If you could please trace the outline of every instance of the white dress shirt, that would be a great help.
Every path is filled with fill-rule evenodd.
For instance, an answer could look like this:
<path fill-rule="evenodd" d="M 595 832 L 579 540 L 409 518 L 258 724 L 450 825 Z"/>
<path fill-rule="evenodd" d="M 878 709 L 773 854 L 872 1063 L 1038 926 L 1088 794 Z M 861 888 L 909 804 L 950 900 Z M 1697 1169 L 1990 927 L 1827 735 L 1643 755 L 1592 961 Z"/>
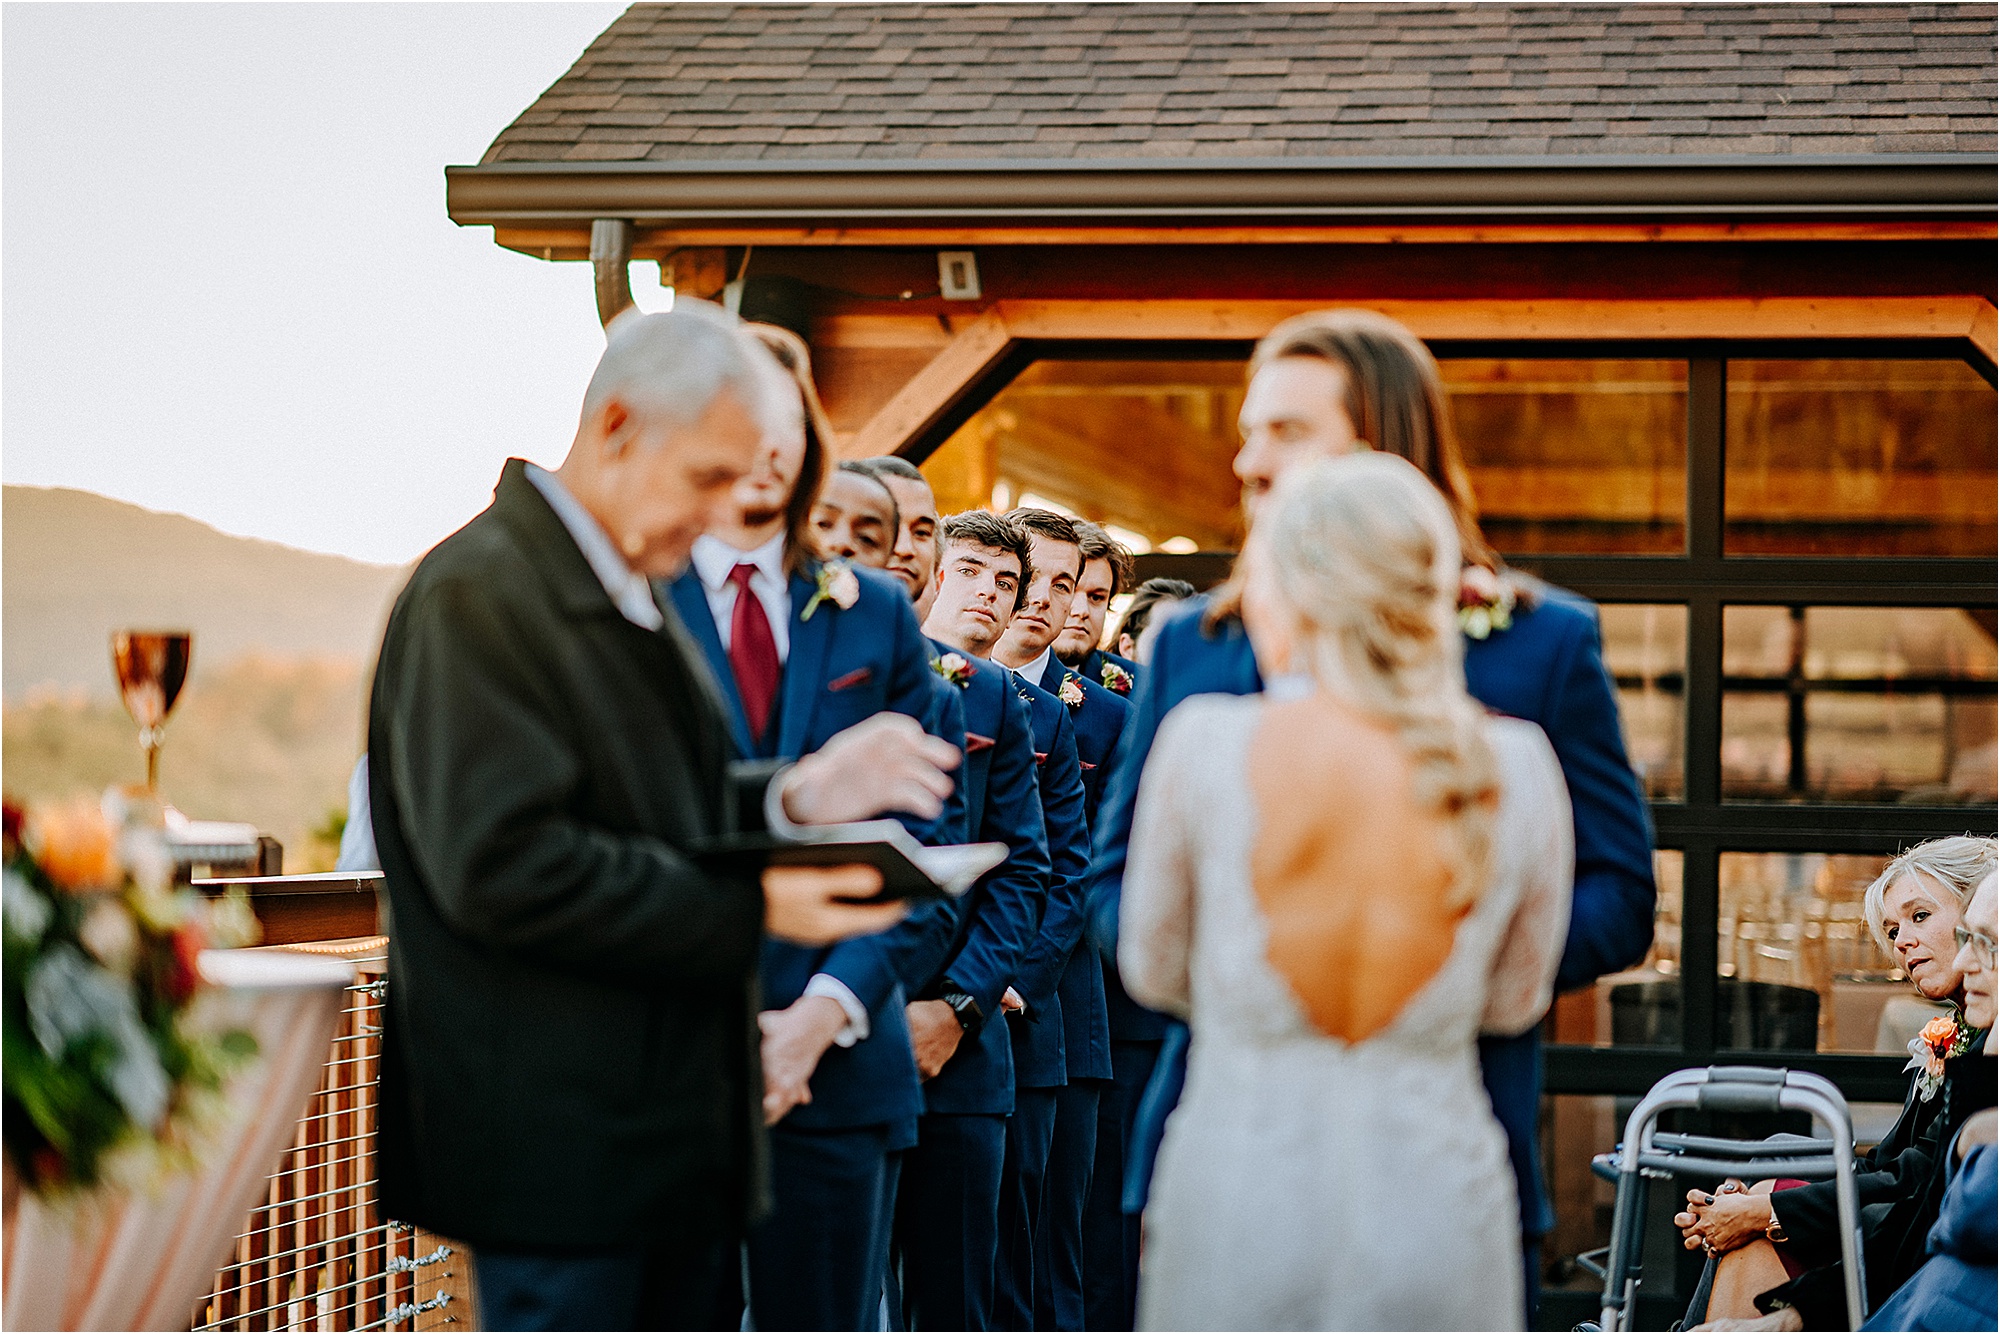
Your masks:
<path fill-rule="evenodd" d="M 757 567 L 749 582 L 769 621 L 780 665 L 787 661 L 789 652 L 789 624 L 792 612 L 789 580 L 785 567 L 785 533 L 781 533 L 748 553 L 706 534 L 697 539 L 692 550 L 692 564 L 704 592 L 714 625 L 725 654 L 732 646 L 734 616 L 740 589 L 730 577 L 736 566 L 747 562 Z M 838 1002 L 848 1021 L 835 1038 L 836 1046 L 850 1047 L 870 1034 L 869 1013 L 849 987 L 829 974 L 817 973 L 809 979 L 802 996 L 825 996 Z"/>
<path fill-rule="evenodd" d="M 1034 685 L 1047 689 L 1054 689 L 1044 684 L 1053 651 L 1053 643 L 1038 656 L 1020 667 L 1013 670 L 1023 679 Z"/>
<path fill-rule="evenodd" d="M 525 468 L 527 478 L 545 498 L 578 547 L 615 606 L 627 620 L 644 629 L 658 631 L 664 627 L 664 615 L 655 601 L 647 578 L 632 570 L 605 530 L 554 474 L 530 462 Z"/>
<path fill-rule="evenodd" d="M 692 563 L 703 590 L 724 651 L 731 649 L 738 588 L 730 576 L 737 565 L 748 562 L 757 567 L 749 582 L 763 607 L 771 627 L 780 665 L 787 661 L 789 650 L 789 624 L 792 612 L 788 577 L 785 568 L 785 536 L 782 532 L 754 550 L 745 553 L 710 535 L 699 536 L 692 549 Z"/>

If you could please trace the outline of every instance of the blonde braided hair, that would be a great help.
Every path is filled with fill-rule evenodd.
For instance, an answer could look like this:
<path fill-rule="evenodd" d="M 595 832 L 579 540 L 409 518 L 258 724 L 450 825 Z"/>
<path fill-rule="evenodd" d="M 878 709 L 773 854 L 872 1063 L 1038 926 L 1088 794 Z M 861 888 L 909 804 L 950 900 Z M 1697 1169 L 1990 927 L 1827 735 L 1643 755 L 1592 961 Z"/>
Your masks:
<path fill-rule="evenodd" d="M 1453 514 L 1433 485 L 1410 463 L 1394 455 L 1364 452 L 1307 464 L 1285 478 L 1253 533 L 1277 599 L 1300 623 L 1294 664 L 1327 689 L 1390 726 L 1411 757 L 1415 800 L 1445 823 L 1456 873 L 1450 905 L 1461 910 L 1476 902 L 1487 883 L 1498 789 L 1497 764 L 1482 729 L 1483 712 L 1466 690 L 1456 614 L 1461 552 Z"/>

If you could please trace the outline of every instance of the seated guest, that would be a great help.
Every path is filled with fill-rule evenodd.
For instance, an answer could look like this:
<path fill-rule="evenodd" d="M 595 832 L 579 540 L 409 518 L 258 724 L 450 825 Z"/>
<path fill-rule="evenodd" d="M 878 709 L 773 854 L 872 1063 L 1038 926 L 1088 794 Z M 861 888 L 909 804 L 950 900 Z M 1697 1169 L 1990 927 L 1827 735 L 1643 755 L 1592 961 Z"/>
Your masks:
<path fill-rule="evenodd" d="M 877 569 L 886 569 L 899 526 L 895 500 L 884 483 L 860 465 L 849 460 L 827 475 L 810 512 L 810 532 L 821 560 L 842 559 Z"/>
<path fill-rule="evenodd" d="M 1182 580 L 1163 578 L 1146 580 L 1137 590 L 1120 623 L 1116 636 L 1119 652 L 1124 657 L 1143 664 L 1150 655 L 1151 643 L 1146 637 L 1147 627 L 1158 623 L 1179 603 L 1195 596 L 1197 591 L 1192 584 Z"/>
<path fill-rule="evenodd" d="M 946 905 L 930 903 L 892 931 L 821 949 L 769 941 L 762 955 L 762 1050 L 771 1151 L 772 1214 L 751 1231 L 748 1247 L 749 1308 L 758 1328 L 872 1329 L 880 1286 L 881 1222 L 889 1155 L 913 1142 L 922 1098 L 906 1023 L 902 976 L 929 936 L 923 918 L 951 912 Z M 756 468 L 736 487 L 734 507 L 694 544 L 692 569 L 671 585 L 670 595 L 718 680 L 739 751 L 746 758 L 795 759 L 857 721 L 885 712 L 931 723 L 934 700 L 930 653 L 899 584 L 874 570 L 821 565 L 808 547 L 807 520 L 820 479 L 826 440 L 803 344 L 787 330 L 750 325 L 789 372 L 784 414 L 767 431 Z M 960 825 L 950 818 L 905 821 L 921 840 L 957 841 Z M 886 511 L 887 493 L 866 477 L 851 479 Z"/>
<path fill-rule="evenodd" d="M 692 857 L 703 841 L 758 817 L 827 824 L 896 811 L 939 817 L 956 752 L 903 719 L 869 719 L 790 768 L 730 765 L 730 731 L 696 648 L 647 582 L 679 574 L 693 541 L 753 465 L 778 405 L 778 368 L 720 312 L 692 302 L 674 313 L 630 318 L 611 331 L 565 462 L 555 472 L 509 460 L 490 507 L 426 555 L 396 602 L 380 652 L 369 709 L 370 807 L 393 920 L 389 950 L 397 982 L 386 1003 L 379 1145 L 384 1212 L 466 1239 L 474 1249 L 481 1313 L 491 1329 L 713 1328 L 733 1319 L 720 1300 L 759 1200 L 765 1146 L 752 1007 L 758 951 L 766 934 L 815 946 L 889 927 L 901 909 L 841 904 L 880 885 L 870 869 L 768 871 L 759 880 L 705 872 Z"/>
<path fill-rule="evenodd" d="M 1996 1183 L 1995 1112 L 1989 1108 L 1974 1115 L 1952 1145 L 1956 1165 L 1938 1219 L 1927 1239 L 1928 1258 L 1915 1276 L 1892 1296 L 1863 1326 L 1868 1330 L 1970 1330 L 1996 1327 Z M 1996 927 L 1995 876 L 1989 874 L 1975 893 L 1956 936 L 1961 944 L 1958 963 L 1964 975 L 1966 1022 L 1990 1030 L 1996 1013 L 1995 935 Z"/>
<path fill-rule="evenodd" d="M 1128 658 L 1103 651 L 1101 646 L 1111 599 L 1129 587 L 1135 574 L 1132 554 L 1095 523 L 1080 519 L 1072 520 L 1085 561 L 1070 616 L 1054 646 L 1058 657 L 1086 678 L 1128 699 L 1136 683 L 1136 664 Z"/>
<path fill-rule="evenodd" d="M 1994 871 L 1996 856 L 1993 838 L 1954 837 L 1919 845 L 1893 859 L 1866 892 L 1864 909 L 1871 931 L 1924 998 L 1951 1006 L 1953 1017 L 1935 1019 L 1913 1046 L 1912 1090 L 1899 1119 L 1879 1145 L 1857 1158 L 1855 1179 L 1863 1212 L 1863 1242 L 1869 1306 L 1880 1303 L 1922 1265 L 1926 1235 L 1936 1220 L 1945 1187 L 1946 1145 L 1974 1111 L 1994 1105 L 1994 1065 L 1982 1059 L 1987 1029 L 1968 1013 L 1956 932 L 1975 888 Z M 1749 1187 L 1729 1180 L 1713 1191 L 1688 1191 L 1688 1209 L 1674 1217 L 1688 1247 L 1719 1256 L 1707 1314 L 1714 1319 L 1747 1319 L 1777 1303 L 1792 1308 L 1801 1328 L 1843 1328 L 1846 1316 L 1835 1183 L 1761 1182 Z"/>

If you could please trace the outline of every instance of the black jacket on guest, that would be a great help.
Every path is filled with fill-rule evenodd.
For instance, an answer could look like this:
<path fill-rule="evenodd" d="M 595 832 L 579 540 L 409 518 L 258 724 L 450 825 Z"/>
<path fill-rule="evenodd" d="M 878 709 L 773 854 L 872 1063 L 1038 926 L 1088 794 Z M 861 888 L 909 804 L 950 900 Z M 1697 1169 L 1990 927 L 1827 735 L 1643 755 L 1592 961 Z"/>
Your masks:
<path fill-rule="evenodd" d="M 1944 1082 L 1928 1104 L 1912 1094 L 1899 1121 L 1876 1151 L 1858 1161 L 1857 1185 L 1862 1205 L 1863 1258 L 1869 1310 L 1877 1308 L 1924 1264 L 1928 1234 L 1939 1216 L 1948 1182 L 1949 1147 L 1958 1130 L 1975 1112 L 1995 1105 L 1996 1063 L 1984 1054 L 1989 1035 L 1982 1033 L 1963 1055 L 1946 1060 Z M 1831 1182 L 1782 1191 L 1773 1196 L 1773 1211 L 1788 1236 L 1788 1251 L 1815 1267 L 1757 1298 L 1760 1307 L 1795 1306 L 1808 1329 L 1846 1329 L 1847 1323 L 1837 1216 Z"/>
<path fill-rule="evenodd" d="M 755 993 L 763 904 L 757 884 L 703 874 L 686 855 L 698 839 L 729 829 L 738 806 L 761 814 L 762 774 L 731 773 L 729 735 L 713 684 L 676 619 L 654 633 L 624 618 L 519 460 L 508 462 L 490 507 L 426 556 L 394 606 L 374 682 L 369 733 L 374 829 L 388 890 L 390 953 L 379 1121 L 383 1212 L 483 1247 L 559 1250 L 732 1235 L 759 1204 L 762 1143 Z"/>

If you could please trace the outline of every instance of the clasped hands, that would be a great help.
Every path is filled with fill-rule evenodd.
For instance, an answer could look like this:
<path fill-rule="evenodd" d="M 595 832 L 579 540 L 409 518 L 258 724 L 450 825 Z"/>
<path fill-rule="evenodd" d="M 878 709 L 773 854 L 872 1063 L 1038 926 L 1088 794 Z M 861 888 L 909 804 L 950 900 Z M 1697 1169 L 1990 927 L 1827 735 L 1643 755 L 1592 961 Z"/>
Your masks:
<path fill-rule="evenodd" d="M 950 772 L 962 759 L 957 747 L 925 733 L 914 720 L 898 714 L 879 714 L 834 736 L 821 750 L 800 759 L 784 777 L 780 798 L 786 816 L 801 825 L 840 824 L 898 812 L 929 820 L 941 813 L 954 785 Z M 887 929 L 903 917 L 904 904 L 864 905 L 853 901 L 877 894 L 882 886 L 879 873 L 869 866 L 768 868 L 762 876 L 768 934 L 797 943 L 816 946 Z"/>
<path fill-rule="evenodd" d="M 1674 1224 L 1683 1231 L 1685 1250 L 1701 1249 L 1712 1255 L 1721 1255 L 1764 1237 L 1775 1216 L 1768 1193 L 1748 1191 L 1740 1180 L 1733 1178 L 1722 1183 L 1714 1193 L 1692 1190 L 1687 1192 L 1688 1209 L 1674 1216 Z"/>

